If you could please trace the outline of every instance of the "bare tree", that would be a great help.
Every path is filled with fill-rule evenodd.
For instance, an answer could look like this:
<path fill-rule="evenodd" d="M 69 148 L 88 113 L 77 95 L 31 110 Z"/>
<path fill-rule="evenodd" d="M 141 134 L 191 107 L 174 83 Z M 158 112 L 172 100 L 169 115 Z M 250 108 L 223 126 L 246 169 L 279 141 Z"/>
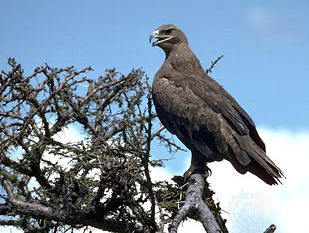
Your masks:
<path fill-rule="evenodd" d="M 170 151 L 180 149 L 158 124 L 152 105 L 147 76 L 140 70 L 133 70 L 127 75 L 120 74 L 114 69 L 107 70 L 105 74 L 95 79 L 87 77 L 91 67 L 77 71 L 74 67 L 54 68 L 46 64 L 36 68 L 32 74 L 25 75 L 21 66 L 13 59 L 9 59 L 10 71 L 0 73 L 0 216 L 0 224 L 18 227 L 27 232 L 64 232 L 70 229 L 77 229 L 89 226 L 113 232 L 163 232 L 163 225 L 171 221 L 179 211 L 178 204 L 185 196 L 182 187 L 183 183 L 160 182 L 156 183 L 151 180 L 151 167 L 162 166 L 163 161 L 151 159 L 151 153 L 156 153 L 151 149 L 154 142 L 164 143 Z M 211 211 L 224 229 L 224 221 L 220 215 L 220 207 L 213 202 L 212 197 L 213 193 L 206 184 L 203 197 L 211 207 Z M 79 130 L 82 139 L 74 142 L 66 142 L 57 136 L 62 130 L 71 127 Z M 189 217 L 198 218 L 194 212 Z"/>

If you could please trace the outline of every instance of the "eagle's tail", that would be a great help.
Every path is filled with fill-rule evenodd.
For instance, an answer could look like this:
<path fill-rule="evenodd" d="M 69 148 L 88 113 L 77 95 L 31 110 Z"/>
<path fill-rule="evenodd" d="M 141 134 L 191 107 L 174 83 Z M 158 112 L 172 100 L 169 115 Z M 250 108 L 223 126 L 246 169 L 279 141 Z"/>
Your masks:
<path fill-rule="evenodd" d="M 283 173 L 279 167 L 275 165 L 275 164 L 266 154 L 262 149 L 257 146 L 255 146 L 255 147 L 250 154 L 251 159 L 251 163 L 248 166 L 248 171 L 256 175 L 257 176 L 265 182 L 270 185 L 274 185 L 282 182 L 279 180 L 284 177 L 285 178 Z"/>
<path fill-rule="evenodd" d="M 228 160 L 229 160 L 237 171 L 243 174 L 247 172 L 248 171 L 252 173 L 261 179 L 266 183 L 270 185 L 275 185 L 282 182 L 279 180 L 284 177 L 283 173 L 279 167 L 275 165 L 275 164 L 266 154 L 262 149 L 255 144 L 251 150 L 243 151 L 249 159 L 247 163 L 245 164 L 238 158 L 241 156 L 229 156 Z M 234 154 L 235 154 L 233 150 L 229 151 Z"/>

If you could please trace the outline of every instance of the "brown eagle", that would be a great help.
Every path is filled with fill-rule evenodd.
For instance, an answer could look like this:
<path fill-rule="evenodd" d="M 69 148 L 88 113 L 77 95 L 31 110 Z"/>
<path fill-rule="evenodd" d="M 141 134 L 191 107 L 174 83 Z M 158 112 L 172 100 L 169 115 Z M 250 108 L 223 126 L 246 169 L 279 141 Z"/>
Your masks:
<path fill-rule="evenodd" d="M 277 184 L 283 173 L 266 154 L 265 146 L 256 129 L 254 122 L 246 112 L 228 92 L 214 80 L 208 76 L 197 58 L 188 46 L 188 41 L 184 33 L 178 28 L 171 24 L 167 24 L 160 27 L 151 34 L 150 39 L 150 43 L 155 37 L 156 41 L 151 44 L 163 49 L 166 56 L 165 60 L 155 77 L 152 88 L 152 95 L 157 114 L 161 122 L 171 133 L 176 135 L 184 145 L 190 149 L 192 153 L 191 166 L 185 174 L 187 178 L 193 173 L 206 170 L 206 163 L 225 159 L 231 162 L 235 169 L 239 172 L 243 174 L 249 171 L 270 185 Z"/>

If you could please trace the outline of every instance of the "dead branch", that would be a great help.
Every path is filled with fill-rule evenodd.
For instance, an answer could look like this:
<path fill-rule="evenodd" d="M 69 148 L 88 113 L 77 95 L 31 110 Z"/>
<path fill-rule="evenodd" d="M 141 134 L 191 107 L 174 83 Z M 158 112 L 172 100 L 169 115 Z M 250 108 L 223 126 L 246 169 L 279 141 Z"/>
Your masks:
<path fill-rule="evenodd" d="M 177 233 L 178 227 L 182 220 L 184 220 L 192 211 L 197 211 L 200 219 L 207 233 L 213 233 L 224 232 L 220 227 L 217 221 L 212 212 L 205 203 L 203 199 L 203 194 L 205 182 L 203 176 L 200 174 L 193 174 L 189 179 L 185 202 L 182 208 L 178 212 L 178 213 L 174 218 L 171 223 L 169 227 L 169 233 Z"/>
<path fill-rule="evenodd" d="M 213 72 L 212 71 L 215 66 L 224 56 L 225 55 L 220 55 L 222 56 L 219 56 L 216 60 L 211 62 L 211 66 L 207 69 L 206 70 L 207 75 L 208 74 Z"/>
<path fill-rule="evenodd" d="M 273 224 L 272 224 L 263 232 L 266 233 L 271 233 L 275 232 L 276 228 L 277 227 Z"/>

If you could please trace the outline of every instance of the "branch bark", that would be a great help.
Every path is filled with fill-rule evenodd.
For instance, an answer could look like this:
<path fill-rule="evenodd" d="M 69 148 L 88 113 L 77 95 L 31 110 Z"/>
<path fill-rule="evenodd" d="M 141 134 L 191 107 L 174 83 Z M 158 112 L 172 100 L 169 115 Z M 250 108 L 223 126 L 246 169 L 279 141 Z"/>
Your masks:
<path fill-rule="evenodd" d="M 114 232 L 129 232 L 133 229 L 138 232 L 139 231 L 134 224 L 129 224 L 128 222 L 124 222 L 120 220 L 106 219 L 102 219 L 100 213 L 104 212 L 104 210 L 93 212 L 83 212 L 82 210 L 78 212 L 68 212 L 65 210 L 58 209 L 46 206 L 36 202 L 28 202 L 14 198 L 9 198 L 9 202 L 14 206 L 19 214 L 30 216 L 37 219 L 48 219 L 56 221 L 71 225 L 87 226 L 88 225 L 104 230 Z"/>
<path fill-rule="evenodd" d="M 276 226 L 273 224 L 272 224 L 263 232 L 266 233 L 272 233 L 276 230 Z"/>
<path fill-rule="evenodd" d="M 206 70 L 207 75 L 208 74 L 213 72 L 212 71 L 215 66 L 224 56 L 225 55 L 220 55 L 222 56 L 219 56 L 216 60 L 211 62 L 211 66 L 207 69 Z"/>
<path fill-rule="evenodd" d="M 207 233 L 222 233 L 224 232 L 220 227 L 211 211 L 202 199 L 204 187 L 205 184 L 203 176 L 200 174 L 194 174 L 189 178 L 188 185 L 186 196 L 185 203 L 173 220 L 169 227 L 169 233 L 177 233 L 177 230 L 180 223 L 183 220 L 194 210 L 198 212 L 201 221 Z"/>

